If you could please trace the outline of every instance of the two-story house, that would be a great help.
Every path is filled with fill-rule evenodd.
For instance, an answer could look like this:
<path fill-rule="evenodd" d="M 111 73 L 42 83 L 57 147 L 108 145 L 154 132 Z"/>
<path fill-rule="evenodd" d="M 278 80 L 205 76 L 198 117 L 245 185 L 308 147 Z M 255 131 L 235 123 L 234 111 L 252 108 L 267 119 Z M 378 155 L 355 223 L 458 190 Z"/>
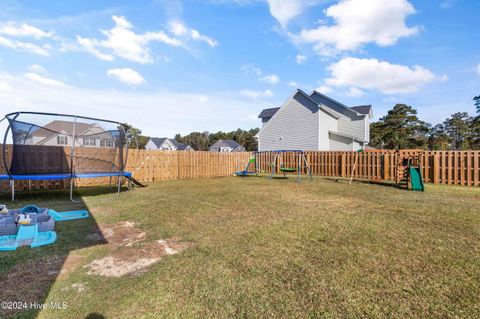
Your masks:
<path fill-rule="evenodd" d="M 260 113 L 259 117 L 262 121 L 263 125 L 258 134 L 258 151 L 264 151 L 290 149 L 332 151 L 354 151 L 365 148 L 370 139 L 370 127 L 369 120 L 373 117 L 371 105 L 366 105 L 349 107 L 327 96 L 315 91 L 309 95 L 298 88 L 281 107 L 265 109 Z"/>

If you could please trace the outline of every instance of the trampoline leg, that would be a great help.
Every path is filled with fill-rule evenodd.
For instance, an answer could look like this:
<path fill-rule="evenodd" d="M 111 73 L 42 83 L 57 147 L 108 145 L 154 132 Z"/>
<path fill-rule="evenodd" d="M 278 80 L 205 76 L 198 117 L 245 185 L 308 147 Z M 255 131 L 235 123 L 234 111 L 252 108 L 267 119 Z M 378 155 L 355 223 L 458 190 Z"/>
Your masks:
<path fill-rule="evenodd" d="M 121 177 L 119 176 L 117 177 L 118 183 L 117 196 L 121 195 L 120 194 L 121 188 Z"/>
<path fill-rule="evenodd" d="M 74 178 L 71 178 L 70 181 L 70 200 L 73 202 L 80 202 L 78 201 L 73 198 L 74 184 Z"/>
<path fill-rule="evenodd" d="M 10 180 L 11 192 L 11 201 L 14 202 L 15 198 L 15 184 L 13 179 Z"/>

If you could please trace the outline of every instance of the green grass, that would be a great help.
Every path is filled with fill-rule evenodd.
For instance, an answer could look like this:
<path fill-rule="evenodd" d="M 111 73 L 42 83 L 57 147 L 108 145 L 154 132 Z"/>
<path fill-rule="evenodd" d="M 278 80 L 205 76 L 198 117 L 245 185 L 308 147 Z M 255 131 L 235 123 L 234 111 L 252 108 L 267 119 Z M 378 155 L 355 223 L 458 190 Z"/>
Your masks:
<path fill-rule="evenodd" d="M 58 224 L 59 241 L 53 246 L 0 254 L 0 277 L 10 276 L 38 258 L 58 258 L 59 268 L 67 255 L 79 257 L 80 261 L 67 275 L 55 277 L 41 287 L 42 302 L 68 301 L 68 310 L 49 310 L 20 312 L 13 315 L 26 318 L 36 315 L 40 318 L 83 318 L 92 313 L 109 318 L 210 317 L 229 318 L 233 317 L 412 318 L 438 317 L 474 318 L 480 315 L 480 189 L 428 185 L 425 193 L 403 191 L 392 187 L 370 184 L 318 179 L 296 183 L 291 180 L 274 180 L 252 177 L 159 182 L 142 189 L 123 193 L 119 199 L 113 194 L 96 194 L 94 189 L 82 192 L 83 203 L 70 208 L 85 206 L 93 212 L 90 220 Z M 138 228 L 146 232 L 149 240 L 177 237 L 192 243 L 192 247 L 179 254 L 166 257 L 142 274 L 115 278 L 88 275 L 82 265 L 112 253 L 110 245 L 92 245 L 83 239 L 99 224 L 127 221 L 136 221 Z M 45 193 L 46 195 L 30 197 L 30 201 L 53 208 L 68 208 L 66 193 Z M 87 289 L 80 293 L 68 288 L 75 283 L 83 283 Z M 19 287 L 29 287 L 19 278 Z M 28 202 L 18 201 L 19 206 Z"/>

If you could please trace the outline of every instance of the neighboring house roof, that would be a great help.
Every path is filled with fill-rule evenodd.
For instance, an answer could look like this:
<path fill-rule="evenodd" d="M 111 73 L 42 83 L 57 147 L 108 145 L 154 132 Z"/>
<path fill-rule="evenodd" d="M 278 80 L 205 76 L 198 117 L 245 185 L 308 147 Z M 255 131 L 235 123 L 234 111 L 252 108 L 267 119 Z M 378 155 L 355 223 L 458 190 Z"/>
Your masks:
<path fill-rule="evenodd" d="M 37 129 L 30 134 L 33 136 L 48 138 L 60 133 L 69 135 L 73 135 L 73 126 L 74 122 L 70 121 L 55 120 Z M 80 122 L 76 122 L 75 127 L 77 137 L 79 135 L 80 135 L 89 129 L 93 124 L 89 124 Z"/>
<path fill-rule="evenodd" d="M 150 139 L 154 144 L 157 148 L 161 148 L 162 144 L 166 141 L 168 140 L 169 141 L 178 149 L 176 150 L 186 150 L 189 146 L 189 145 L 182 143 L 179 142 L 174 139 L 167 138 L 163 138 L 151 137 Z"/>
<path fill-rule="evenodd" d="M 154 143 L 157 148 L 160 148 L 161 146 L 168 138 L 163 138 L 151 137 L 150 140 Z"/>
<path fill-rule="evenodd" d="M 210 147 L 213 148 L 229 147 L 233 149 L 234 149 L 241 145 L 235 141 L 233 140 L 219 140 Z"/>
<path fill-rule="evenodd" d="M 359 106 L 354 106 L 349 108 L 363 115 L 369 115 L 371 113 L 372 107 L 371 105 L 363 105 Z"/>
<path fill-rule="evenodd" d="M 178 150 L 185 150 L 190 147 L 191 148 L 189 145 L 179 142 L 174 139 L 171 139 L 171 140 L 177 149 Z"/>
<path fill-rule="evenodd" d="M 279 107 L 275 107 L 277 108 L 273 108 L 263 109 L 259 115 L 258 118 L 270 118 L 281 108 Z"/>

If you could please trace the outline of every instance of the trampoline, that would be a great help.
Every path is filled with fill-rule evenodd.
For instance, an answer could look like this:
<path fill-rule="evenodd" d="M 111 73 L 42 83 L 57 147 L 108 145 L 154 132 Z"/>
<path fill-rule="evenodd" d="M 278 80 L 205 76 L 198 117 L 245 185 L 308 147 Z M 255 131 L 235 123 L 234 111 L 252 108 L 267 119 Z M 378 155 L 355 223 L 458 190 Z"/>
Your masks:
<path fill-rule="evenodd" d="M 2 157 L 6 173 L 0 175 L 0 180 L 10 181 L 11 198 L 13 202 L 15 198 L 15 181 L 64 180 L 68 179 L 70 183 L 70 200 L 75 201 L 73 194 L 76 179 L 95 178 L 110 178 L 110 185 L 112 185 L 112 178 L 117 178 L 117 194 L 120 194 L 122 178 L 127 178 L 129 188 L 133 179 L 132 173 L 124 171 L 128 156 L 128 127 L 124 124 L 114 121 L 74 115 L 33 112 L 16 112 L 5 115 L 8 125 L 4 136 L 2 150 Z"/>

